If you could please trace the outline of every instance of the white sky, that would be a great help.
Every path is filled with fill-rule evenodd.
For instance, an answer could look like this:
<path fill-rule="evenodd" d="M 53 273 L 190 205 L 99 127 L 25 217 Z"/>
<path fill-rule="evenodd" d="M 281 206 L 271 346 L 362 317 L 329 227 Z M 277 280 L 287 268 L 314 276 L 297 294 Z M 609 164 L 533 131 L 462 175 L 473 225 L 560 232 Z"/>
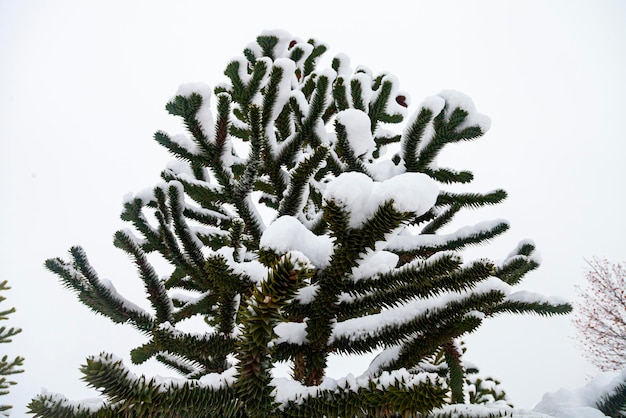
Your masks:
<path fill-rule="evenodd" d="M 481 141 L 452 148 L 443 158 L 443 165 L 474 171 L 476 192 L 503 187 L 511 195 L 505 204 L 467 216 L 467 223 L 501 217 L 512 221 L 511 231 L 488 247 L 472 251 L 473 256 L 504 257 L 521 238 L 534 238 L 543 256 L 543 267 L 526 277 L 521 288 L 574 299 L 574 284 L 583 284 L 584 258 L 603 255 L 618 261 L 626 258 L 623 180 L 626 176 L 623 120 L 626 107 L 626 3 L 619 1 L 469 1 L 301 2 L 275 1 L 199 2 L 121 1 L 73 1 L 0 0 L 0 176 L 0 237 L 0 276 L 13 287 L 2 307 L 18 307 L 9 324 L 25 330 L 0 352 L 26 356 L 26 373 L 17 376 L 19 383 L 0 403 L 13 403 L 15 417 L 24 414 L 26 402 L 43 388 L 77 399 L 96 395 L 81 383 L 78 368 L 88 355 L 106 351 L 124 356 L 143 340 L 132 328 L 116 326 L 90 312 L 42 266 L 45 258 L 64 256 L 71 245 L 82 244 L 100 275 L 113 280 L 120 291 L 142 295 L 141 286 L 124 254 L 112 247 L 112 233 L 122 226 L 119 216 L 123 194 L 153 186 L 169 157 L 151 138 L 157 129 L 178 133 L 184 129 L 163 107 L 182 82 L 203 81 L 213 85 L 224 80 L 223 67 L 264 29 L 282 28 L 303 39 L 315 37 L 331 45 L 330 55 L 347 52 L 353 63 L 396 74 L 415 105 L 427 96 L 449 88 L 470 94 L 479 111 L 492 117 L 492 129 Z M 574 347 L 570 318 L 551 319 L 507 316 L 489 321 L 468 341 L 467 359 L 477 364 L 484 373 L 500 379 L 516 406 L 533 407 L 545 392 L 582 385 L 593 370 Z M 153 364 L 133 370 L 152 372 Z M 352 371 L 359 375 L 366 365 Z"/>

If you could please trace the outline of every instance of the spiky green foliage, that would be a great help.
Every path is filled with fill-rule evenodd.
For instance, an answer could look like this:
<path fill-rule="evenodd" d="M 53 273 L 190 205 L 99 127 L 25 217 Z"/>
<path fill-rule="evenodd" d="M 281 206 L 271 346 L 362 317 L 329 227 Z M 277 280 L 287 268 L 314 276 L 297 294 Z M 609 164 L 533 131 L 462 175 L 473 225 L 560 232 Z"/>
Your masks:
<path fill-rule="evenodd" d="M 161 382 L 154 378 L 150 379 L 136 376 L 123 366 L 122 361 L 112 355 L 104 353 L 100 355 L 88 358 L 86 364 L 80 368 L 88 385 L 107 394 L 107 402 L 77 403 L 71 402 L 57 394 L 43 394 L 31 402 L 29 409 L 37 416 L 66 417 L 196 417 L 238 417 L 240 405 L 227 377 L 215 381 L 213 385 L 203 385 L 194 380 L 173 380 Z"/>
<path fill-rule="evenodd" d="M 9 380 L 9 376 L 15 375 L 23 372 L 22 366 L 25 359 L 19 356 L 11 359 L 8 355 L 3 355 L 0 361 L 0 396 L 9 394 L 9 389 L 17 382 Z M 0 343 L 12 343 L 12 337 L 22 332 L 21 328 L 8 328 L 4 326 L 0 326 Z M 15 313 L 15 308 L 11 308 L 0 311 L 0 321 L 4 320 L 8 320 L 10 314 Z M 5 415 L 13 407 L 10 405 L 0 405 L 0 414 Z M 0 282 L 0 291 L 10 290 L 7 280 Z M 3 296 L 0 296 L 0 303 L 7 299 Z"/>
<path fill-rule="evenodd" d="M 616 418 L 621 418 L 626 416 L 626 383 L 619 383 L 612 391 L 601 397 L 596 404 L 597 409 L 609 417 Z"/>
<path fill-rule="evenodd" d="M 451 341 L 442 345 L 438 351 L 425 359 L 420 365 L 423 370 L 430 371 L 444 378 L 449 390 L 450 401 L 453 405 L 466 403 L 474 405 L 498 404 L 513 408 L 510 403 L 505 403 L 507 399 L 506 394 L 502 389 L 499 381 L 491 377 L 485 377 L 481 375 L 479 370 L 475 365 L 462 362 L 462 356 L 466 353 L 465 341 Z"/>
<path fill-rule="evenodd" d="M 501 382 L 491 377 L 485 377 L 484 379 L 476 376 L 471 376 L 465 380 L 468 387 L 468 401 L 472 404 L 488 404 L 506 400 L 506 394 L 499 386 Z"/>
<path fill-rule="evenodd" d="M 488 259 L 463 261 L 461 254 L 466 247 L 483 244 L 508 230 L 508 223 L 499 219 L 460 229 L 453 223 L 456 213 L 499 203 L 507 196 L 503 189 L 485 193 L 444 191 L 445 184 L 471 182 L 472 173 L 439 167 L 435 159 L 446 145 L 479 138 L 490 125 L 465 96 L 447 91 L 425 100 L 397 133 L 389 131 L 407 117 L 407 98 L 392 75 L 374 75 L 364 66 L 352 72 L 344 55 L 332 59 L 332 69 L 317 70 L 317 60 L 328 48 L 316 40 L 301 42 L 280 31 L 262 34 L 225 68 L 228 81 L 212 91 L 206 85 L 184 85 L 166 107 L 171 114 L 181 118 L 190 136 L 156 132 L 155 139 L 178 159 L 161 174 L 164 182 L 125 201 L 122 218 L 134 227 L 115 233 L 114 244 L 130 256 L 144 285 L 151 310 L 145 311 L 118 293 L 112 284 L 99 278 L 80 246 L 70 249 L 71 260 L 51 259 L 45 263 L 94 312 L 134 327 L 146 336 L 147 342 L 131 351 L 132 362 L 141 363 L 153 358 L 181 373 L 183 381 L 162 381 L 133 377 L 121 363 L 105 354 L 90 359 L 82 369 L 86 381 L 104 395 L 102 405 L 78 408 L 63 397 L 42 394 L 29 405 L 38 416 L 208 416 L 219 410 L 221 416 L 246 417 L 293 416 L 420 416 L 446 403 L 453 387 L 453 400 L 461 403 L 464 369 L 454 341 L 499 312 L 557 314 L 569 311 L 569 304 L 514 292 L 511 287 L 538 264 L 533 244 L 525 241 L 499 265 Z M 325 375 L 330 355 L 346 356 L 379 353 L 361 377 L 332 380 Z M 424 369 L 424 360 L 445 347 L 449 377 Z M 179 324 L 196 317 L 204 318 L 205 327 L 194 332 L 182 331 Z M 173 267 L 163 279 L 149 261 L 158 255 Z M 271 375 L 281 361 L 292 367 L 291 376 L 282 378 Z"/>

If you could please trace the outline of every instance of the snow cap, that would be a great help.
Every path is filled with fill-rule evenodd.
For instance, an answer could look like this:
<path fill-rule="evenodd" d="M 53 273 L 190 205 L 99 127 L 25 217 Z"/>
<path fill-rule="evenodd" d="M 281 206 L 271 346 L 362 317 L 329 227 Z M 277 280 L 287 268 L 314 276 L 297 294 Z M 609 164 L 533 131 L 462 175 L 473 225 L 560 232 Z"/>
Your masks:
<path fill-rule="evenodd" d="M 439 190 L 434 180 L 422 173 L 403 173 L 382 182 L 376 182 L 363 173 L 354 172 L 342 173 L 342 174 L 328 184 L 324 196 L 325 201 L 333 201 L 346 209 L 351 214 L 349 224 L 351 228 L 356 228 L 372 216 L 379 207 L 385 203 L 391 201 L 395 209 L 400 212 L 412 212 L 419 216 L 423 214 L 433 207 L 439 194 Z"/>

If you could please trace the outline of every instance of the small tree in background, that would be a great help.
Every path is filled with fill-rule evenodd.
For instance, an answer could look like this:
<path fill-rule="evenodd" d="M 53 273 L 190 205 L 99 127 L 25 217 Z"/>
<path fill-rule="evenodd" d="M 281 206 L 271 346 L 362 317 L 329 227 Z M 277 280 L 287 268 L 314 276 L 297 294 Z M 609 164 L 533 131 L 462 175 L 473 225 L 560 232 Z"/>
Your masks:
<path fill-rule="evenodd" d="M 473 173 L 438 167 L 437 156 L 446 145 L 478 138 L 489 128 L 489 119 L 476 111 L 469 97 L 450 91 L 426 99 L 407 120 L 408 95 L 399 91 L 397 78 L 361 67 L 352 72 L 346 55 L 334 57 L 331 68 L 317 70 L 317 62 L 328 47 L 314 39 L 304 43 L 283 32 L 266 32 L 227 65 L 225 73 L 229 81 L 214 88 L 215 106 L 211 105 L 212 90 L 203 84 L 183 85 L 165 108 L 173 115 L 181 117 L 191 137 L 157 132 L 154 139 L 178 158 L 162 174 L 163 183 L 127 199 L 121 217 L 135 228 L 117 231 L 113 243 L 128 254 L 136 266 L 152 308 L 148 312 L 120 295 L 111 283 L 100 278 L 80 246 L 70 249 L 70 261 L 54 258 L 45 263 L 90 309 L 118 323 L 131 325 L 146 336 L 146 343 L 132 350 L 130 359 L 138 365 L 154 357 L 184 377 L 167 380 L 134 376 L 116 356 L 105 353 L 88 358 L 82 369 L 86 383 L 102 392 L 101 404 L 74 403 L 59 395 L 43 394 L 31 401 L 30 410 L 38 416 L 312 417 L 421 416 L 448 403 L 463 403 L 466 372 L 457 339 L 477 329 L 483 320 L 505 312 L 550 315 L 570 312 L 568 303 L 513 289 L 527 272 L 538 266 L 534 243 L 524 240 L 500 264 L 487 259 L 462 260 L 463 249 L 487 242 L 509 229 L 507 221 L 496 220 L 456 229 L 451 223 L 460 211 L 500 203 L 507 195 L 502 189 L 486 193 L 445 191 L 445 185 L 471 183 Z M 337 380 L 327 377 L 328 357 L 379 353 L 362 374 Z M 158 255 L 172 266 L 164 275 L 157 274 L 151 260 Z M 276 364 L 289 364 L 290 377 L 273 376 Z M 445 366 L 433 371 L 432 357 L 442 349 Z M 193 332 L 188 329 L 191 318 L 205 320 Z M 399 132 L 392 129 L 404 122 Z"/>
<path fill-rule="evenodd" d="M 0 395 L 8 395 L 10 387 L 17 383 L 8 379 L 8 376 L 24 372 L 20 367 L 23 366 L 24 358 L 18 356 L 13 359 L 9 359 L 8 355 L 4 355 L 0 360 Z M 18 328 L 7 328 L 3 325 L 0 329 L 0 343 L 8 343 L 12 342 L 12 337 L 23 331 Z M 11 308 L 6 310 L 0 311 L 0 320 L 7 320 L 9 315 L 15 312 L 15 308 Z M 12 406 L 10 405 L 0 405 L 0 414 L 7 415 Z M 6 280 L 0 283 L 0 291 L 10 290 Z M 3 296 L 0 296 L 0 303 L 7 299 Z"/>
<path fill-rule="evenodd" d="M 585 357 L 602 371 L 618 371 L 626 367 L 626 269 L 622 263 L 613 263 L 606 259 L 593 258 L 588 264 L 589 268 L 586 273 L 587 286 L 579 289 L 579 299 L 576 304 L 576 313 L 573 321 L 578 331 L 578 339 Z"/>

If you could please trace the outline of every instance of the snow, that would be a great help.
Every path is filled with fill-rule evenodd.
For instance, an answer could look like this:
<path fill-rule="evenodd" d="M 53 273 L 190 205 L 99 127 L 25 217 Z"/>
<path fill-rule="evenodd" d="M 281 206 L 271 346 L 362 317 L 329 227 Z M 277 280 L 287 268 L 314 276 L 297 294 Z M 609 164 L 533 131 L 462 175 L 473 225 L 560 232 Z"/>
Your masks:
<path fill-rule="evenodd" d="M 282 70 L 283 75 L 277 86 L 276 100 L 273 105 L 271 110 L 270 121 L 275 121 L 285 105 L 291 96 L 292 88 L 296 82 L 295 77 L 295 63 L 291 59 L 285 58 L 279 58 L 274 61 L 273 66 Z"/>
<path fill-rule="evenodd" d="M 383 77 L 382 81 L 381 86 L 386 83 L 391 83 L 391 88 L 389 98 L 387 101 L 385 109 L 385 113 L 391 115 L 400 115 L 405 117 L 407 112 L 407 108 L 401 105 L 396 101 L 396 97 L 400 95 L 399 88 L 399 82 L 397 76 L 390 74 L 388 74 Z M 381 91 L 381 89 L 375 91 L 370 99 L 370 103 L 374 102 L 378 97 Z M 407 98 L 405 95 L 405 101 Z M 401 93 L 404 95 L 405 93 Z"/>
<path fill-rule="evenodd" d="M 379 183 L 374 183 L 379 185 L 376 195 L 379 202 L 389 200 L 393 200 L 393 204 L 396 209 L 401 212 L 413 212 L 418 216 L 422 215 L 434 206 L 439 193 L 439 189 L 435 182 L 427 175 L 420 173 L 404 173 Z"/>
<path fill-rule="evenodd" d="M 441 92 L 437 95 L 428 97 L 422 101 L 417 111 L 412 114 L 407 121 L 406 126 L 407 128 L 412 126 L 423 109 L 431 110 L 433 118 L 444 111 L 445 120 L 449 120 L 451 114 L 457 108 L 464 110 L 468 113 L 466 118 L 455 130 L 460 131 L 471 126 L 478 126 L 484 134 L 489 129 L 491 123 L 489 117 L 476 111 L 476 107 L 470 97 L 462 93 L 451 90 L 446 90 Z M 421 153 L 430 143 L 434 136 L 435 132 L 431 121 L 425 128 L 417 148 L 417 154 Z M 437 165 L 436 158 L 429 163 L 430 169 L 436 169 Z M 405 130 L 402 141 L 403 144 L 406 140 L 407 131 Z"/>
<path fill-rule="evenodd" d="M 177 209 L 184 221 L 183 213 L 185 206 L 185 197 L 184 186 L 178 181 L 170 181 L 168 184 L 170 190 L 175 189 L 178 197 L 177 201 L 178 205 Z M 194 234 L 187 222 L 181 222 L 181 228 L 185 231 L 185 235 L 186 235 L 190 238 L 191 242 L 197 251 L 201 252 L 204 246 L 202 242 L 195 233 Z M 186 252 L 192 251 L 190 248 L 185 248 Z M 171 198 L 170 200 L 170 204 L 174 204 Z"/>
<path fill-rule="evenodd" d="M 548 303 L 554 305 L 565 304 L 569 303 L 567 299 L 560 297 L 556 296 L 552 296 L 548 297 L 538 293 L 522 290 L 510 294 L 505 300 L 512 302 L 531 303 Z"/>
<path fill-rule="evenodd" d="M 335 54 L 335 58 L 339 63 L 339 65 L 337 71 L 338 75 L 349 76 L 352 72 L 352 71 L 350 67 L 350 61 L 351 61 L 348 55 L 344 53 L 340 53 L 336 55 Z"/>
<path fill-rule="evenodd" d="M 369 366 L 363 376 L 371 376 L 379 372 L 381 368 L 382 368 L 394 361 L 400 354 L 402 347 L 401 345 L 389 345 L 371 361 Z"/>
<path fill-rule="evenodd" d="M 298 68 L 303 71 L 305 62 L 310 56 L 314 49 L 314 46 L 306 42 L 296 38 L 294 40 L 296 43 L 292 49 L 298 48 L 303 51 L 302 57 L 299 58 L 296 62 Z"/>
<path fill-rule="evenodd" d="M 186 172 L 178 172 L 171 169 L 168 164 L 168 174 L 182 182 L 193 184 L 209 190 L 215 191 L 216 193 L 220 193 L 222 190 L 222 186 L 198 179 Z"/>
<path fill-rule="evenodd" d="M 145 379 L 155 385 L 157 391 L 164 392 L 173 387 L 179 387 L 184 385 L 206 387 L 214 389 L 220 389 L 233 385 L 236 379 L 237 373 L 235 366 L 227 369 L 222 373 L 209 373 L 198 380 L 191 380 L 183 378 L 156 376 L 147 379 L 143 376 L 139 377 L 127 368 L 120 357 L 107 353 L 103 353 L 90 357 L 94 361 L 109 364 L 125 370 L 124 379 L 132 381 L 137 381 L 141 379 Z M 81 405 L 85 401 L 80 401 Z M 92 404 L 97 405 L 94 401 Z"/>
<path fill-rule="evenodd" d="M 181 174 L 185 174 L 192 178 L 195 178 L 195 175 L 188 162 L 176 159 L 167 162 L 166 169 L 170 171 L 179 175 Z M 192 143 L 191 145 L 196 148 L 196 145 Z M 188 138 L 187 141 L 191 142 Z M 194 149 L 191 146 L 190 149 Z"/>
<path fill-rule="evenodd" d="M 107 279 L 99 279 L 102 286 L 106 287 L 110 294 L 110 297 L 114 299 L 120 303 L 127 311 L 132 311 L 140 314 L 146 316 L 151 316 L 150 314 L 140 307 L 124 297 L 117 292 L 117 290 L 111 281 Z"/>
<path fill-rule="evenodd" d="M 303 225 L 297 218 L 290 216 L 281 216 L 272 223 L 264 232 L 260 241 L 260 247 L 272 250 L 277 253 L 281 254 L 293 251 L 298 251 L 302 253 L 318 268 L 323 268 L 329 265 L 330 261 L 330 257 L 333 251 L 333 242 L 331 238 L 325 235 L 317 236 Z"/>
<path fill-rule="evenodd" d="M 187 135 L 183 134 L 177 134 L 170 137 L 171 141 L 187 151 L 188 153 L 196 155 L 200 154 L 200 150 L 196 143 L 193 142 Z"/>
<path fill-rule="evenodd" d="M 401 164 L 397 165 L 388 159 L 384 160 L 375 160 L 373 164 L 366 164 L 367 169 L 372 176 L 373 179 L 377 181 L 383 181 L 403 173 L 406 171 L 405 167 Z"/>
<path fill-rule="evenodd" d="M 459 108 L 468 112 L 468 115 L 464 122 L 458 126 L 457 130 L 461 130 L 467 127 L 474 126 L 478 126 L 481 130 L 484 133 L 488 131 L 492 122 L 489 117 L 476 111 L 475 105 L 472 99 L 463 93 L 452 90 L 445 90 L 437 94 L 446 101 L 447 109 L 447 117 L 451 114 L 454 109 Z"/>
<path fill-rule="evenodd" d="M 437 115 L 442 111 L 445 106 L 446 102 L 444 98 L 440 96 L 430 96 L 425 98 L 420 105 L 420 109 L 415 113 L 413 114 L 412 118 L 409 122 L 409 125 L 413 123 L 418 114 L 421 109 L 426 109 L 432 111 L 433 117 Z"/>
<path fill-rule="evenodd" d="M 474 235 L 489 231 L 500 224 L 510 224 L 505 219 L 497 219 L 496 220 L 484 221 L 471 226 L 465 226 L 450 234 L 434 235 L 436 234 L 410 235 L 398 235 L 388 244 L 388 249 L 401 250 L 410 250 L 425 247 L 442 247 L 453 241 L 466 239 Z"/>
<path fill-rule="evenodd" d="M 371 125 L 371 121 L 368 115 L 363 111 L 356 109 L 347 109 L 337 113 L 336 120 L 345 127 L 348 141 L 356 157 L 363 156 L 372 151 L 375 147 L 375 143 L 370 129 Z"/>
<path fill-rule="evenodd" d="M 603 418 L 606 416 L 596 408 L 596 403 L 605 396 L 610 393 L 621 383 L 626 382 L 626 368 L 620 372 L 609 372 L 601 373 L 584 386 L 574 389 L 569 389 L 563 388 L 553 393 L 549 393 L 545 394 L 542 400 L 535 406 L 534 411 L 545 413 L 550 415 L 555 418 Z"/>
<path fill-rule="evenodd" d="M 177 326 L 172 324 L 168 321 L 161 323 L 157 325 L 159 330 L 170 334 L 176 337 L 188 335 L 189 336 L 194 337 L 199 340 L 208 340 L 211 336 L 211 334 L 203 332 L 191 332 L 183 331 L 176 327 Z"/>
<path fill-rule="evenodd" d="M 352 280 L 357 281 L 361 279 L 371 277 L 376 274 L 380 274 L 388 272 L 397 266 L 399 256 L 393 253 L 386 251 L 378 251 L 368 255 L 360 262 L 358 266 L 352 269 Z"/>
<path fill-rule="evenodd" d="M 385 310 L 379 313 L 350 319 L 335 324 L 330 338 L 331 342 L 342 338 L 347 338 L 351 340 L 357 340 L 366 336 L 376 335 L 379 330 L 387 326 L 397 326 L 409 322 L 418 317 L 444 308 L 449 304 L 456 301 L 460 301 L 472 295 L 485 294 L 492 291 L 500 291 L 505 295 L 509 294 L 511 287 L 494 276 L 480 282 L 470 291 L 451 292 L 429 298 L 413 300 L 402 305 Z"/>
<path fill-rule="evenodd" d="M 210 387 L 215 389 L 229 387 L 233 385 L 236 379 L 237 375 L 237 371 L 235 367 L 230 368 L 221 373 L 210 373 L 200 378 L 200 383 L 205 387 Z"/>
<path fill-rule="evenodd" d="M 230 60 L 227 66 L 229 67 L 235 63 L 237 63 L 238 67 L 238 71 L 237 75 L 243 84 L 248 84 L 252 76 L 247 72 L 248 64 L 247 59 L 243 56 L 238 56 Z M 257 57 L 261 55 L 260 47 L 255 43 L 253 43 L 246 46 L 253 51 Z M 230 89 L 231 85 L 225 82 L 224 85 L 227 89 Z"/>
<path fill-rule="evenodd" d="M 228 220 L 230 216 L 227 216 L 222 213 L 212 210 L 201 207 L 197 205 L 194 205 L 188 202 L 185 202 L 185 209 L 200 214 L 218 219 L 224 220 Z M 219 231 L 212 231 L 212 234 L 225 234 L 228 233 L 220 229 Z"/>
<path fill-rule="evenodd" d="M 368 73 L 361 72 L 354 74 L 351 80 L 356 80 L 359 84 L 361 88 L 361 94 L 363 103 L 365 106 L 365 111 L 369 111 L 369 105 L 372 99 L 373 93 L 371 86 L 372 82 L 371 71 L 368 70 Z M 357 68 L 363 68 L 362 66 Z"/>
<path fill-rule="evenodd" d="M 305 386 L 298 382 L 288 378 L 278 377 L 272 380 L 271 385 L 275 388 L 272 394 L 277 402 L 283 406 L 287 405 L 291 401 L 297 403 L 301 402 L 304 398 L 317 396 L 322 391 L 328 391 L 349 390 L 357 393 L 360 389 L 367 389 L 371 388 L 371 379 L 368 377 L 355 377 L 351 373 L 338 380 L 326 376 L 319 386 Z M 435 382 L 438 378 L 435 374 L 425 373 L 416 374 L 408 372 L 405 368 L 390 372 L 384 372 L 377 378 L 372 380 L 378 389 L 382 389 L 399 383 L 400 384 L 407 387 L 413 387 L 428 381 Z"/>
<path fill-rule="evenodd" d="M 266 226 L 263 218 L 259 211 L 259 209 L 253 199 L 251 194 L 249 194 L 244 198 L 244 202 L 248 209 L 252 218 L 256 221 L 257 224 L 260 228 L 263 232 L 266 228 Z"/>
<path fill-rule="evenodd" d="M 540 265 L 542 261 L 540 253 L 536 249 L 536 245 L 534 241 L 530 239 L 524 239 L 519 242 L 515 248 L 508 255 L 504 263 L 510 262 L 516 257 L 526 257 Z M 534 247 L 534 249 L 529 256 L 524 256 L 520 255 L 520 252 L 523 247 L 528 245 Z"/>
<path fill-rule="evenodd" d="M 196 291 L 188 290 L 180 288 L 176 288 L 176 291 L 170 291 L 169 294 L 172 299 L 185 304 L 190 305 L 196 304 L 206 297 L 212 292 L 209 291 L 200 293 Z"/>
<path fill-rule="evenodd" d="M 313 284 L 304 287 L 298 290 L 296 297 L 299 303 L 304 304 L 308 304 L 312 303 L 315 298 L 316 294 L 319 289 L 319 284 Z"/>
<path fill-rule="evenodd" d="M 205 369 L 203 365 L 195 361 L 184 358 L 169 352 L 161 352 L 158 354 L 162 357 L 167 359 L 169 363 L 175 364 L 181 369 L 185 369 L 190 370 L 189 374 L 190 373 L 194 374 L 199 372 L 203 372 Z M 184 384 L 184 381 L 180 382 Z"/>
<path fill-rule="evenodd" d="M 446 405 L 441 408 L 433 410 L 430 416 L 443 416 L 453 418 L 471 417 L 478 418 L 484 417 L 486 418 L 498 416 L 516 418 L 550 418 L 549 416 L 536 412 L 520 409 L 514 409 L 502 402 L 496 402 L 496 403 L 484 405 L 476 404 L 462 404 Z"/>
<path fill-rule="evenodd" d="M 155 199 L 154 194 L 154 188 L 147 188 L 135 193 L 131 192 L 127 193 L 123 196 L 123 202 L 124 204 L 133 202 L 133 200 L 138 199 L 141 201 L 144 206 Z"/>
<path fill-rule="evenodd" d="M 43 388 L 39 396 L 49 398 L 45 403 L 51 406 L 57 404 L 66 408 L 71 408 L 76 414 L 80 411 L 94 413 L 104 406 L 104 400 L 99 398 L 93 398 L 83 399 L 79 401 L 71 401 L 61 394 L 47 391 L 47 390 Z"/>
<path fill-rule="evenodd" d="M 210 101 L 212 90 L 210 86 L 205 83 L 199 82 L 194 83 L 187 83 L 180 85 L 176 93 L 176 96 L 181 96 L 189 98 L 194 92 L 202 97 L 202 103 L 196 114 L 196 119 L 199 123 L 203 133 L 208 140 L 212 142 L 214 141 L 214 122 L 210 106 Z"/>
<path fill-rule="evenodd" d="M 291 92 L 291 96 L 295 99 L 299 109 L 303 114 L 305 117 L 309 112 L 309 104 L 307 99 L 303 92 L 300 90 L 295 90 Z"/>
<path fill-rule="evenodd" d="M 314 134 L 320 139 L 321 144 L 329 146 L 336 142 L 336 137 L 334 132 L 329 132 L 326 127 L 322 119 L 317 119 L 314 124 L 313 129 Z"/>
<path fill-rule="evenodd" d="M 131 229 L 127 228 L 123 228 L 119 231 L 123 234 L 129 239 L 133 242 L 139 247 L 143 246 L 147 241 L 148 240 L 138 237 Z"/>
<path fill-rule="evenodd" d="M 267 277 L 268 272 L 268 268 L 258 261 L 256 260 L 237 262 L 234 259 L 234 249 L 230 247 L 223 247 L 214 253 L 225 258 L 229 267 L 232 269 L 235 274 L 242 274 L 248 277 L 252 282 L 259 283 Z"/>
<path fill-rule="evenodd" d="M 281 322 L 275 326 L 274 331 L 276 335 L 276 338 L 270 342 L 270 347 L 282 343 L 288 343 L 302 345 L 308 342 L 306 335 L 306 323 L 290 322 Z"/>
<path fill-rule="evenodd" d="M 289 54 L 288 48 L 290 43 L 293 39 L 292 35 L 288 32 L 284 30 L 280 29 L 273 29 L 269 30 L 263 30 L 260 36 L 276 37 L 278 40 L 277 44 L 273 47 L 274 58 L 283 58 L 288 56 Z"/>
<path fill-rule="evenodd" d="M 350 213 L 349 227 L 357 228 L 370 218 L 380 206 L 387 202 L 392 202 L 394 209 L 400 212 L 413 212 L 418 216 L 423 214 L 435 205 L 439 190 L 434 180 L 422 173 L 404 173 L 381 182 L 376 182 L 363 173 L 353 172 L 343 173 L 327 185 L 324 195 L 326 201 L 334 201 Z"/>
<path fill-rule="evenodd" d="M 317 73 L 312 73 L 317 75 L 318 79 L 323 78 L 321 77 L 327 78 L 328 82 L 328 87 L 323 98 L 325 105 L 327 105 L 333 102 L 332 93 L 332 85 L 337 77 L 337 73 L 333 69 L 329 68 L 325 68 Z"/>
<path fill-rule="evenodd" d="M 403 133 L 402 144 L 405 144 L 408 138 L 408 129 L 414 125 L 423 109 L 431 110 L 433 119 L 436 116 L 442 111 L 445 106 L 445 101 L 442 97 L 436 96 L 430 96 L 423 100 L 418 109 L 409 118 L 405 126 L 405 130 Z M 434 130 L 431 122 L 425 128 L 420 139 L 416 153 L 419 154 L 426 148 L 431 141 L 434 135 Z"/>

